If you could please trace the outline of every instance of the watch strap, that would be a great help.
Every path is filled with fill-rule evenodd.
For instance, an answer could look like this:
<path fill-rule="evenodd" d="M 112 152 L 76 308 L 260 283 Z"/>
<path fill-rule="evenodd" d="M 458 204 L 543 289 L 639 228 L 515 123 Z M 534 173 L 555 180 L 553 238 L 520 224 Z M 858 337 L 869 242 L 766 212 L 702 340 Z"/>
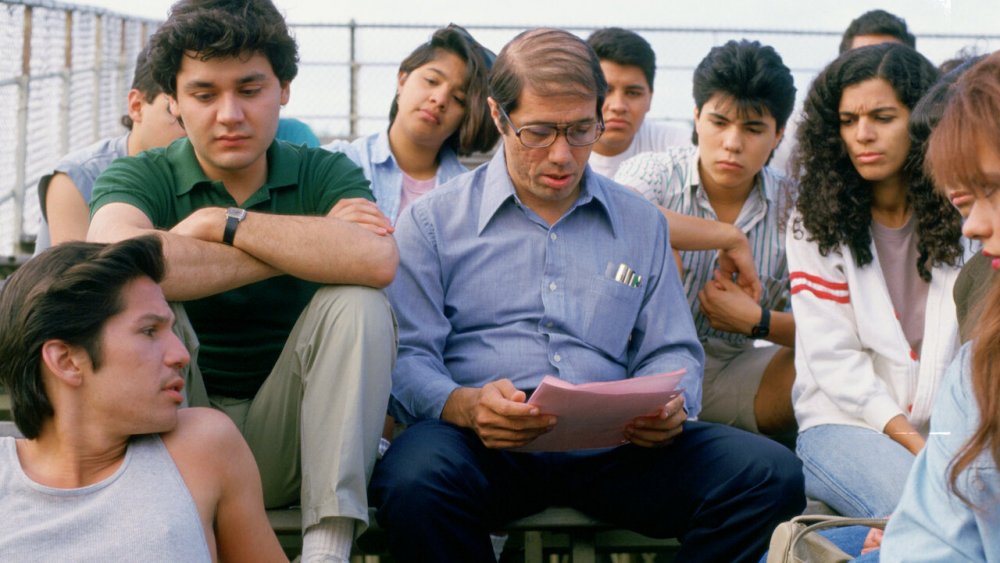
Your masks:
<path fill-rule="evenodd" d="M 752 328 L 751 333 L 751 337 L 755 339 L 765 338 L 769 335 L 770 329 L 770 323 L 771 311 L 766 307 L 762 307 L 762 315 L 759 323 Z"/>
<path fill-rule="evenodd" d="M 246 215 L 246 210 L 241 208 L 231 207 L 227 209 L 226 214 L 227 219 L 226 222 L 222 241 L 224 244 L 232 246 L 237 228 Z"/>

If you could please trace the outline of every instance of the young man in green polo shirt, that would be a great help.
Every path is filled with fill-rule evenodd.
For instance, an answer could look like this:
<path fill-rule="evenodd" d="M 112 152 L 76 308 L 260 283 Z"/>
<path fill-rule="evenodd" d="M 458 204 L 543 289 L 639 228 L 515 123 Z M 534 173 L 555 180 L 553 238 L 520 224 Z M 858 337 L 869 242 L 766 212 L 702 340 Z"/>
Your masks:
<path fill-rule="evenodd" d="M 95 183 L 89 240 L 109 242 L 153 232 L 161 236 L 168 269 L 162 287 L 168 300 L 181 302 L 201 345 L 189 377 L 189 404 L 220 407 L 235 421 L 249 443 L 260 469 L 267 507 L 302 504 L 304 537 L 303 561 L 347 561 L 356 524 L 359 532 L 368 522 L 366 483 L 373 467 L 385 415 L 396 346 L 392 312 L 381 291 L 394 277 L 399 255 L 387 219 L 378 211 L 361 170 L 341 155 L 274 141 L 281 106 L 289 100 L 289 84 L 296 74 L 296 45 L 271 0 L 180 0 L 151 40 L 150 58 L 155 78 L 170 98 L 171 111 L 182 123 L 189 137 L 167 147 L 114 163 Z"/>

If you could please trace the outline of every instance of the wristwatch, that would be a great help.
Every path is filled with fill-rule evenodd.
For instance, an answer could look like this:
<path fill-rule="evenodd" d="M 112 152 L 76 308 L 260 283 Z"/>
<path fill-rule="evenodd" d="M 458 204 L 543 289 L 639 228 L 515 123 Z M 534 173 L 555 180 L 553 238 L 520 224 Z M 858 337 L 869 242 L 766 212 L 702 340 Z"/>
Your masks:
<path fill-rule="evenodd" d="M 222 243 L 232 246 L 234 238 L 238 225 L 246 218 L 247 212 L 246 210 L 238 207 L 229 207 L 226 211 L 226 223 Z"/>
<path fill-rule="evenodd" d="M 761 307 L 762 311 L 760 322 L 751 328 L 751 338 L 758 339 L 766 338 L 769 334 L 770 330 L 770 320 L 771 314 L 770 310 L 765 307 Z"/>

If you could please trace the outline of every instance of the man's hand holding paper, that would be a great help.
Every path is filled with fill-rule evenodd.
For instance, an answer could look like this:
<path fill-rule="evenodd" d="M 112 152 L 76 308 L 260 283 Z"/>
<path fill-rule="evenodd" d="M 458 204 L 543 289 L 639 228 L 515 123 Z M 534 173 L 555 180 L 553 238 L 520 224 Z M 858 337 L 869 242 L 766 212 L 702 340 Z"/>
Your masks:
<path fill-rule="evenodd" d="M 451 394 L 442 411 L 442 419 L 462 427 L 472 428 L 487 447 L 494 448 L 511 448 L 524 446 L 542 434 L 551 430 L 556 423 L 556 416 L 541 414 L 537 406 L 526 403 L 526 393 L 515 388 L 509 379 L 502 379 L 488 384 L 480 388 L 458 388 Z"/>
<path fill-rule="evenodd" d="M 669 445 L 683 430 L 682 424 L 687 418 L 687 414 L 684 408 L 684 395 L 679 395 L 667 403 L 656 416 L 649 416 L 637 417 L 626 427 L 624 437 L 635 445 L 643 447 L 663 447 Z"/>

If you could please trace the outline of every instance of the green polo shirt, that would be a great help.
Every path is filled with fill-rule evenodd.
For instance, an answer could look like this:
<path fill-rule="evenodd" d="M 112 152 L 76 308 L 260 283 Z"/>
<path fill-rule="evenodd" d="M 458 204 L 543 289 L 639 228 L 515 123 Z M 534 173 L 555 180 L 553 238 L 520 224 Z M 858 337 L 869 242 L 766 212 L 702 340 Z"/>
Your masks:
<path fill-rule="evenodd" d="M 271 371 L 297 318 L 320 285 L 285 275 L 255 283 L 206 298 L 186 302 L 185 307 L 200 342 L 198 362 L 209 394 L 241 398 L 253 397 Z M 233 207 L 238 205 L 221 183 L 208 180 L 198 163 L 189 140 L 184 138 L 164 148 L 149 150 L 134 157 L 117 159 L 95 182 L 91 204 L 92 214 L 108 203 L 121 202 L 135 206 L 147 215 L 157 229 L 170 229 L 194 211 L 204 207 Z M 268 174 L 266 183 L 241 206 L 247 210 L 268 213 L 321 216 L 329 212 L 339 199 L 360 197 L 374 200 L 369 184 L 359 167 L 342 154 L 274 141 L 267 151 Z M 288 251 L 314 251 L 306 248 L 295 248 Z"/>

